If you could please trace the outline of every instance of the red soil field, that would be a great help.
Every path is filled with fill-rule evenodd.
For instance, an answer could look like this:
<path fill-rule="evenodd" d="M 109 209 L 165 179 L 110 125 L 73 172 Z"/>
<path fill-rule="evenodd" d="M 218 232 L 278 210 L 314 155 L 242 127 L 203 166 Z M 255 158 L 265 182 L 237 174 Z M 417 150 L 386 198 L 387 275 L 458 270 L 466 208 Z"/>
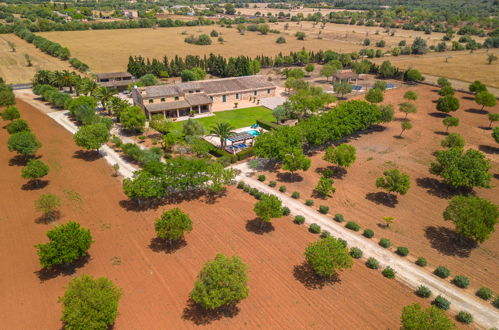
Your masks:
<path fill-rule="evenodd" d="M 398 328 L 402 306 L 421 300 L 398 281 L 383 278 L 380 272 L 367 269 L 362 263 L 356 262 L 352 270 L 341 274 L 338 282 L 319 288 L 312 288 L 301 268 L 305 246 L 319 237 L 306 232 L 303 226 L 294 225 L 289 218 L 277 219 L 274 224 L 274 231 L 261 235 L 252 231 L 253 209 L 255 199 L 231 186 L 226 195 L 215 200 L 199 197 L 176 204 L 192 217 L 195 229 L 186 236 L 186 245 L 172 253 L 150 248 L 154 237 L 153 220 L 166 209 L 176 206 L 169 205 L 142 212 L 127 210 L 119 179 L 111 177 L 112 170 L 103 159 L 82 159 L 69 133 L 48 117 L 22 101 L 17 101 L 22 117 L 26 119 L 43 145 L 38 155 L 51 167 L 47 186 L 39 190 L 23 190 L 24 180 L 20 178 L 21 166 L 12 160 L 15 154 L 6 151 L 7 131 L 0 129 L 0 143 L 3 149 L 0 155 L 0 210 L 0 279 L 2 326 L 9 329 L 53 329 L 62 327 L 60 320 L 61 309 L 57 299 L 73 276 L 84 274 L 108 277 L 124 290 L 115 329 L 193 328 L 203 323 L 214 328 L 314 328 L 319 329 L 344 328 Z M 218 252 L 240 256 L 249 266 L 249 278 L 250 296 L 239 305 L 239 314 L 211 321 L 187 307 L 188 296 L 201 266 Z M 90 250 L 90 260 L 72 274 L 62 274 L 40 278 L 38 260 L 33 244 L 46 242 L 45 232 L 54 226 L 74 219 L 91 230 L 95 241 Z M 60 219 L 50 224 L 35 222 L 40 215 L 34 211 L 34 200 L 43 193 L 56 193 L 63 201 Z"/>
<path fill-rule="evenodd" d="M 453 194 L 444 188 L 439 178 L 430 174 L 428 170 L 430 163 L 434 161 L 433 152 L 442 149 L 440 142 L 444 137 L 445 128 L 442 124 L 442 118 L 438 117 L 434 102 L 438 97 L 437 88 L 423 85 L 410 88 L 420 96 L 416 102 L 418 113 L 407 115 L 414 127 L 404 132 L 402 139 L 397 138 L 401 131 L 400 124 L 404 115 L 398 111 L 398 104 L 404 101 L 402 97 L 407 88 L 386 91 L 384 103 L 396 105 L 396 121 L 383 125 L 385 129 L 356 136 L 347 141 L 357 148 L 357 160 L 342 178 L 335 178 L 336 193 L 326 200 L 314 198 L 313 191 L 321 175 L 320 171 L 332 165 L 322 159 L 323 151 L 318 152 L 312 156 L 312 167 L 306 172 L 298 172 L 303 181 L 289 182 L 289 176 L 283 171 L 267 173 L 267 180 L 277 180 L 277 189 L 284 184 L 287 188 L 287 195 L 298 190 L 301 194 L 301 200 L 314 199 L 315 209 L 324 204 L 330 206 L 330 214 L 342 213 L 347 221 L 355 221 L 362 226 L 359 236 L 366 227 L 374 230 L 375 236 L 371 239 L 377 241 L 384 236 L 392 241 L 392 251 L 398 246 L 407 246 L 410 251 L 409 259 L 414 260 L 421 255 L 429 261 L 428 271 L 433 271 L 438 265 L 444 265 L 452 271 L 449 280 L 455 275 L 464 275 L 470 278 L 470 288 L 467 289 L 471 295 L 481 286 L 488 286 L 498 293 L 499 285 L 497 278 L 499 271 L 499 233 L 495 233 L 484 243 L 475 248 L 460 247 L 454 244 L 455 235 L 453 222 L 444 221 L 442 214 Z M 474 189 L 477 195 L 499 204 L 499 191 L 497 187 L 499 183 L 499 149 L 491 136 L 491 130 L 483 129 L 489 125 L 486 113 L 478 113 L 479 106 L 473 101 L 472 95 L 457 92 L 461 105 L 460 109 L 451 115 L 460 118 L 460 126 L 448 130 L 461 134 L 466 142 L 465 148 L 481 149 L 491 161 L 492 167 L 490 172 L 494 175 L 491 189 Z M 397 197 L 393 204 L 384 204 L 382 191 L 375 187 L 375 179 L 382 175 L 385 169 L 397 168 L 411 176 L 411 187 L 406 195 Z M 392 216 L 396 219 L 390 229 L 380 228 L 384 216 Z M 498 112 L 499 106 L 496 107 L 485 111 Z"/>

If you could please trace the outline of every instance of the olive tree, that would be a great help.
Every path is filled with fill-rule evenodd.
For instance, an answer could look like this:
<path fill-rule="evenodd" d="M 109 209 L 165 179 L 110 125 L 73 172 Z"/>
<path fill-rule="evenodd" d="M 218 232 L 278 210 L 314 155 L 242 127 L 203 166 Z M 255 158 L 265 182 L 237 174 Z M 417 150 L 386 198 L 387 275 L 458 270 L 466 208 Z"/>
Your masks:
<path fill-rule="evenodd" d="M 36 159 L 31 159 L 28 163 L 22 170 L 21 174 L 22 178 L 33 180 L 36 184 L 38 187 L 39 185 L 39 179 L 45 176 L 49 173 L 49 168 L 46 164 L 41 161 Z"/>
<path fill-rule="evenodd" d="M 477 80 L 475 81 L 469 85 L 469 91 L 476 94 L 477 93 L 484 91 L 487 91 L 487 89 L 486 85 L 481 82 L 482 81 Z"/>
<path fill-rule="evenodd" d="M 402 135 L 405 130 L 409 130 L 412 129 L 413 126 L 412 125 L 408 120 L 405 120 L 401 122 L 401 132 L 399 136 L 400 137 L 402 137 Z"/>
<path fill-rule="evenodd" d="M 163 213 L 160 218 L 156 219 L 155 224 L 155 228 L 157 235 L 159 238 L 167 240 L 170 245 L 171 245 L 173 241 L 179 240 L 183 238 L 185 233 L 192 230 L 192 221 L 189 216 L 178 208 L 174 208 Z"/>
<path fill-rule="evenodd" d="M 499 121 L 499 113 L 489 113 L 488 116 L 489 123 L 489 127 L 490 129 L 493 123 L 494 122 Z"/>
<path fill-rule="evenodd" d="M 50 221 L 55 218 L 57 209 L 61 206 L 61 202 L 58 196 L 48 193 L 50 194 L 44 194 L 39 197 L 35 202 L 35 210 L 43 212 L 43 216 L 46 221 Z"/>
<path fill-rule="evenodd" d="M 108 329 L 114 323 L 118 313 L 118 304 L 122 294 L 122 290 L 113 284 L 113 282 L 107 278 L 103 277 L 96 279 L 87 275 L 83 275 L 80 277 L 76 277 L 70 281 L 63 296 L 59 297 L 59 301 L 62 305 L 63 311 L 61 320 L 65 323 L 65 329 Z"/>
<path fill-rule="evenodd" d="M 282 203 L 280 199 L 273 195 L 266 194 L 254 205 L 254 211 L 261 221 L 261 228 L 266 223 L 271 222 L 272 218 L 277 218 L 282 216 Z"/>
<path fill-rule="evenodd" d="M 458 126 L 460 121 L 459 118 L 453 117 L 445 117 L 442 122 L 445 127 L 446 125 L 446 132 L 448 132 L 449 127 L 456 127 Z"/>
<path fill-rule="evenodd" d="M 451 330 L 455 328 L 454 324 L 445 313 L 444 311 L 434 306 L 423 309 L 418 303 L 406 306 L 403 309 L 401 317 L 401 324 L 402 322 L 401 330 L 439 329 L 437 330 Z"/>
<path fill-rule="evenodd" d="M 365 98 L 368 102 L 376 104 L 381 102 L 384 100 L 384 96 L 383 91 L 377 88 L 371 88 L 373 89 L 369 89 L 365 96 Z"/>
<path fill-rule="evenodd" d="M 41 147 L 41 143 L 38 141 L 33 133 L 29 131 L 23 131 L 10 135 L 8 142 L 8 147 L 9 151 L 14 151 L 23 156 L 27 158 L 27 157 L 34 156 L 39 148 Z"/>
<path fill-rule="evenodd" d="M 305 171 L 309 169 L 311 164 L 310 158 L 306 157 L 301 149 L 295 148 L 289 153 L 284 156 L 282 163 L 282 168 L 287 171 L 293 173 L 299 170 Z"/>
<path fill-rule="evenodd" d="M 6 126 L 6 128 L 9 134 L 13 134 L 24 131 L 30 131 L 29 127 L 27 123 L 24 119 L 16 119 Z"/>
<path fill-rule="evenodd" d="M 74 134 L 73 138 L 76 144 L 81 147 L 88 150 L 98 150 L 103 144 L 109 140 L 110 134 L 108 129 L 105 124 L 101 123 L 94 124 L 83 126 Z"/>
<path fill-rule="evenodd" d="M 454 222 L 456 228 L 456 232 L 465 237 L 467 237 L 482 243 L 489 238 L 490 234 L 494 232 L 499 214 L 499 210 L 497 205 L 486 199 L 473 196 L 455 196 L 450 202 L 443 214 L 444 219 Z"/>
<path fill-rule="evenodd" d="M 432 162 L 429 169 L 430 173 L 442 177 L 445 183 L 455 188 L 459 188 L 463 187 L 468 188 L 479 187 L 486 188 L 490 187 L 491 174 L 488 172 L 491 167 L 490 161 L 485 156 L 482 152 L 473 149 L 469 149 L 465 151 L 461 148 L 452 148 L 445 150 L 440 150 L 435 152 L 436 161 Z"/>
<path fill-rule="evenodd" d="M 92 237 L 89 230 L 80 227 L 80 224 L 73 222 L 67 222 L 69 223 L 57 226 L 47 232 L 46 234 L 49 239 L 48 243 L 35 245 L 40 261 L 42 268 L 51 268 L 60 265 L 68 265 L 86 255 L 88 250 L 93 242 Z"/>
<path fill-rule="evenodd" d="M 401 172 L 397 169 L 390 169 L 392 170 L 387 170 L 383 172 L 384 176 L 377 178 L 375 183 L 377 188 L 380 188 L 388 191 L 389 193 L 394 192 L 398 193 L 401 195 L 405 195 L 410 187 L 410 178 L 408 174 Z"/>
<path fill-rule="evenodd" d="M 411 113 L 416 113 L 417 111 L 417 110 L 416 106 L 412 103 L 406 102 L 404 102 L 399 105 L 399 110 L 404 113 L 405 113 L 405 115 L 404 119 L 407 119 L 408 114 Z"/>
<path fill-rule="evenodd" d="M 340 167 L 349 167 L 355 162 L 356 158 L 356 151 L 355 147 L 349 144 L 341 144 L 336 147 L 331 147 L 333 146 L 327 148 L 323 157 L 324 160 L 336 165 Z"/>
<path fill-rule="evenodd" d="M 309 244 L 305 252 L 305 259 L 317 276 L 325 278 L 329 278 L 335 275 L 340 271 L 351 268 L 353 265 L 353 261 L 348 249 L 347 249 L 342 241 L 333 237 L 328 237 Z"/>
<path fill-rule="evenodd" d="M 453 112 L 459 109 L 460 105 L 460 103 L 458 99 L 452 95 L 447 95 L 438 99 L 436 108 L 440 111 L 446 113 Z"/>
<path fill-rule="evenodd" d="M 318 182 L 314 190 L 324 198 L 329 196 L 336 191 L 336 189 L 333 185 L 334 181 L 332 179 L 324 177 L 321 177 Z"/>
<path fill-rule="evenodd" d="M 482 106 L 481 110 L 483 110 L 485 106 L 489 107 L 493 107 L 497 104 L 497 100 L 495 96 L 491 93 L 486 91 L 482 91 L 475 94 L 475 101 L 477 104 Z M 495 114 L 498 115 L 499 115 L 499 114 Z"/>
<path fill-rule="evenodd" d="M 418 98 L 418 94 L 411 90 L 406 91 L 404 94 L 403 98 L 409 101 L 416 101 Z"/>
<path fill-rule="evenodd" d="M 144 128 L 146 120 L 146 116 L 140 107 L 136 106 L 132 106 L 124 109 L 120 114 L 120 122 L 125 130 L 133 130 L 140 131 Z"/>
<path fill-rule="evenodd" d="M 19 119 L 20 117 L 20 113 L 17 107 L 13 106 L 11 106 L 9 107 L 1 113 L 1 117 L 3 120 L 7 120 L 11 121 L 15 119 Z"/>
<path fill-rule="evenodd" d="M 194 287 L 190 294 L 190 298 L 204 309 L 213 310 L 221 307 L 225 307 L 236 304 L 247 297 L 249 293 L 247 271 L 247 266 L 239 257 L 235 256 L 229 258 L 221 254 L 217 254 L 214 260 L 207 262 L 202 268 L 195 283 Z"/>
<path fill-rule="evenodd" d="M 447 136 L 441 141 L 441 146 L 447 148 L 455 148 L 453 147 L 463 148 L 465 144 L 465 142 L 461 135 L 457 133 L 452 133 Z"/>

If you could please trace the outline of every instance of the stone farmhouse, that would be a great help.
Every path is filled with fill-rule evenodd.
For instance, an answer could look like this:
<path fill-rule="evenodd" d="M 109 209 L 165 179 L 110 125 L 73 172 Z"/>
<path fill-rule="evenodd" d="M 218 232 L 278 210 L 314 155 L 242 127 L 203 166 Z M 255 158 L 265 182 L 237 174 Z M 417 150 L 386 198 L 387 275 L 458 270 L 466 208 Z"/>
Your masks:
<path fill-rule="evenodd" d="M 211 113 L 213 104 L 229 102 L 235 103 L 241 100 L 247 100 L 251 98 L 263 98 L 275 95 L 276 87 L 273 82 L 266 77 L 261 75 L 248 76 L 216 79 L 159 85 L 146 87 L 135 87 L 132 91 L 133 104 L 142 107 L 146 115 L 149 119 L 155 114 L 162 114 L 166 118 L 174 118 L 196 114 L 207 114 Z"/>
<path fill-rule="evenodd" d="M 110 73 L 102 73 L 96 74 L 96 81 L 102 86 L 110 88 L 115 88 L 119 90 L 123 90 L 127 88 L 130 84 L 134 83 L 137 81 L 130 73 L 126 72 L 112 72 Z"/>

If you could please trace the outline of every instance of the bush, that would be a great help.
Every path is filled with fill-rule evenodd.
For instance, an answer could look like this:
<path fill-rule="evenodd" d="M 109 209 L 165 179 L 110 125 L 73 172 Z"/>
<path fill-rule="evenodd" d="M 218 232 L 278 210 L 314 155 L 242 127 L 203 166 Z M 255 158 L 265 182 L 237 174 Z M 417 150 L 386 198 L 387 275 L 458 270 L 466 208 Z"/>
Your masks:
<path fill-rule="evenodd" d="M 416 260 L 415 264 L 419 266 L 424 267 L 427 265 L 427 261 L 424 257 L 420 257 Z"/>
<path fill-rule="evenodd" d="M 360 225 L 355 222 L 351 221 L 350 221 L 344 226 L 348 229 L 358 232 L 360 229 Z"/>
<path fill-rule="evenodd" d="M 499 297 L 498 297 L 494 300 L 493 305 L 494 307 L 499 308 Z"/>
<path fill-rule="evenodd" d="M 319 208 L 319 212 L 323 214 L 327 214 L 329 211 L 329 207 L 324 205 L 321 205 Z"/>
<path fill-rule="evenodd" d="M 391 279 L 395 278 L 396 273 L 394 269 L 389 266 L 388 266 L 382 271 L 382 275 L 387 278 Z"/>
<path fill-rule="evenodd" d="M 299 199 L 300 197 L 300 193 L 296 191 L 292 193 L 291 197 L 295 199 Z"/>
<path fill-rule="evenodd" d="M 246 184 L 243 188 L 243 191 L 247 193 L 249 193 L 251 188 L 247 185 Z"/>
<path fill-rule="evenodd" d="M 287 191 L 287 190 L 286 186 L 280 186 L 279 189 L 279 191 L 283 193 Z"/>
<path fill-rule="evenodd" d="M 262 128 L 267 130 L 271 130 L 279 128 L 280 126 L 276 124 L 266 121 L 261 120 L 257 120 L 256 123 Z"/>
<path fill-rule="evenodd" d="M 371 257 L 366 261 L 366 266 L 371 269 L 378 269 L 379 267 L 379 263 L 375 258 Z"/>
<path fill-rule="evenodd" d="M 316 234 L 320 233 L 321 232 L 321 228 L 318 224 L 314 223 L 309 226 L 309 232 Z"/>
<path fill-rule="evenodd" d="M 28 125 L 26 121 L 23 119 L 16 119 L 6 126 L 6 128 L 9 134 L 13 134 L 24 131 L 28 131 L 30 130 Z"/>
<path fill-rule="evenodd" d="M 334 216 L 334 220 L 338 222 L 344 222 L 345 220 L 344 221 L 344 216 L 341 214 L 337 214 Z"/>
<path fill-rule="evenodd" d="M 325 238 L 330 237 L 331 235 L 329 231 L 322 231 L 321 235 L 319 236 L 324 239 Z"/>
<path fill-rule="evenodd" d="M 269 184 L 270 187 L 274 187 L 278 184 L 274 181 L 270 181 Z"/>
<path fill-rule="evenodd" d="M 469 285 L 469 280 L 467 277 L 459 275 L 456 275 L 452 281 L 453 284 L 460 288 L 467 288 Z"/>
<path fill-rule="evenodd" d="M 266 176 L 264 175 L 259 175 L 258 178 L 258 180 L 262 182 L 266 180 Z"/>
<path fill-rule="evenodd" d="M 261 200 L 265 194 L 264 193 L 259 191 L 260 192 L 255 193 L 254 196 L 257 200 Z"/>
<path fill-rule="evenodd" d="M 493 292 L 490 288 L 482 287 L 478 290 L 477 289 L 476 295 L 482 299 L 487 300 L 491 299 L 493 296 Z"/>
<path fill-rule="evenodd" d="M 305 217 L 301 216 L 302 215 L 297 215 L 296 217 L 295 215 L 294 222 L 297 224 L 303 224 L 305 221 Z"/>
<path fill-rule="evenodd" d="M 442 266 L 438 266 L 434 271 L 433 273 L 437 276 L 441 278 L 447 278 L 450 274 L 450 272 L 446 267 Z"/>
<path fill-rule="evenodd" d="M 399 256 L 403 256 L 404 257 L 408 255 L 409 253 L 409 249 L 406 247 L 398 247 L 396 251 L 396 252 Z"/>
<path fill-rule="evenodd" d="M 350 254 L 353 258 L 358 259 L 360 259 L 363 255 L 363 253 L 361 249 L 354 247 L 353 246 L 350 250 Z"/>
<path fill-rule="evenodd" d="M 463 323 L 467 324 L 471 324 L 473 322 L 473 318 L 471 314 L 467 312 L 463 311 L 460 311 L 456 317 L 456 320 Z"/>
<path fill-rule="evenodd" d="M 389 248 L 391 246 L 391 242 L 390 240 L 385 238 L 381 238 L 379 242 L 379 245 L 383 247 L 384 248 Z"/>
<path fill-rule="evenodd" d="M 367 238 L 371 238 L 375 235 L 374 234 L 373 230 L 369 229 L 365 229 L 363 233 L 363 236 Z"/>
<path fill-rule="evenodd" d="M 344 247 L 348 247 L 346 246 L 348 245 L 346 241 L 340 238 L 337 239 L 342 243 Z"/>
<path fill-rule="evenodd" d="M 433 305 L 443 310 L 448 310 L 450 307 L 450 302 L 445 298 L 440 295 L 439 295 L 433 300 L 432 305 Z"/>
<path fill-rule="evenodd" d="M 259 192 L 259 190 L 255 188 L 250 188 L 250 192 L 249 190 L 250 195 L 255 196 L 255 194 Z"/>
<path fill-rule="evenodd" d="M 237 187 L 237 188 L 242 189 L 247 185 L 243 182 L 242 181 L 238 182 Z"/>
<path fill-rule="evenodd" d="M 428 298 L 430 297 L 432 292 L 431 291 L 430 289 L 423 285 L 420 285 L 415 292 L 420 297 L 424 298 Z"/>
<path fill-rule="evenodd" d="M 283 207 L 282 210 L 282 215 L 284 216 L 288 216 L 290 213 L 290 209 L 287 207 Z"/>
<path fill-rule="evenodd" d="M 308 198 L 305 202 L 305 205 L 310 206 L 312 206 L 314 203 L 314 201 L 309 199 Z"/>

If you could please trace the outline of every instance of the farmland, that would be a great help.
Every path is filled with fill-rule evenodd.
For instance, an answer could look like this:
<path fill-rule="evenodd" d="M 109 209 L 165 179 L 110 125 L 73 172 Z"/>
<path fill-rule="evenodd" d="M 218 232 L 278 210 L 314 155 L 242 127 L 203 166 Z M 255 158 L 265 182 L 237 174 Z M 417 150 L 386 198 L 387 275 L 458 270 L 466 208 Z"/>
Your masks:
<path fill-rule="evenodd" d="M 82 159 L 70 133 L 48 117 L 22 101 L 17 101 L 22 117 L 26 119 L 43 145 L 39 153 L 52 170 L 48 177 L 48 184 L 43 191 L 58 194 L 63 201 L 60 219 L 50 224 L 38 223 L 39 214 L 34 211 L 33 204 L 40 191 L 20 189 L 26 181 L 20 178 L 20 165 L 12 160 L 14 153 L 0 152 L 1 207 L 4 211 L 0 220 L 2 249 L 0 253 L 1 287 L 3 298 L 0 307 L 5 313 L 3 324 L 9 328 L 60 328 L 60 307 L 57 300 L 73 275 L 85 274 L 108 277 L 124 290 L 115 328 L 152 328 L 159 327 L 192 328 L 203 323 L 214 328 L 335 328 L 394 328 L 398 327 L 401 307 L 416 301 L 423 302 L 397 281 L 387 280 L 378 272 L 370 270 L 357 261 L 352 270 L 341 274 L 340 281 L 315 290 L 300 267 L 306 245 L 317 238 L 285 217 L 275 220 L 273 231 L 264 235 L 256 234 L 252 225 L 254 198 L 234 188 L 229 188 L 226 195 L 214 199 L 203 197 L 141 212 L 129 208 L 119 181 L 111 176 L 112 170 L 103 159 Z M 250 297 L 238 305 L 239 314 L 217 320 L 206 319 L 188 306 L 187 301 L 197 273 L 203 263 L 212 258 L 218 252 L 240 256 L 249 266 Z M 45 232 L 51 227 L 71 220 L 77 221 L 92 231 L 95 242 L 90 251 L 90 260 L 72 274 L 43 277 L 38 272 L 40 266 L 33 245 L 46 241 Z M 186 236 L 186 245 L 171 254 L 154 244 L 153 220 L 165 210 L 177 205 L 192 217 L 194 230 Z M 1 130 L 0 141 L 5 147 L 7 132 Z M 25 309 L 30 309 L 30 317 L 22 316 Z"/>
<path fill-rule="evenodd" d="M 468 291 L 471 295 L 480 286 L 489 286 L 499 291 L 498 283 L 494 279 L 499 271 L 499 246 L 498 233 L 494 233 L 488 241 L 475 247 L 456 245 L 454 227 L 452 223 L 443 220 L 442 213 L 455 193 L 447 189 L 441 184 L 441 180 L 428 172 L 429 165 L 434 159 L 431 153 L 442 148 L 439 143 L 445 136 L 442 120 L 436 112 L 434 102 L 438 97 L 437 91 L 432 87 L 420 85 L 412 88 L 419 96 L 416 102 L 418 113 L 408 115 L 414 128 L 404 133 L 404 138 L 396 138 L 400 133 L 400 122 L 403 118 L 402 114 L 398 113 L 395 121 L 374 130 L 352 137 L 349 142 L 357 149 L 357 159 L 353 166 L 347 169 L 345 175 L 339 175 L 333 179 L 336 191 L 331 198 L 326 199 L 318 198 L 314 193 L 314 189 L 324 169 L 332 165 L 322 159 L 324 154 L 321 150 L 312 154 L 312 166 L 307 172 L 299 172 L 299 178 L 293 178 L 283 170 L 264 172 L 269 180 L 275 180 L 278 188 L 282 185 L 286 186 L 288 195 L 297 190 L 301 195 L 300 200 L 304 203 L 306 199 L 313 199 L 316 210 L 320 205 L 329 205 L 331 214 L 341 213 L 345 216 L 346 221 L 355 221 L 364 229 L 372 229 L 375 234 L 373 240 L 377 243 L 381 237 L 390 239 L 393 247 L 406 246 L 411 251 L 409 259 L 415 261 L 420 255 L 428 259 L 430 271 L 441 264 L 448 267 L 454 275 L 461 274 L 470 277 L 471 285 Z M 480 149 L 491 160 L 492 168 L 490 172 L 495 175 L 499 170 L 499 160 L 497 150 L 491 137 L 486 114 L 477 112 L 477 106 L 467 94 L 458 93 L 462 108 L 452 115 L 460 119 L 460 127 L 450 129 L 462 135 L 466 143 L 466 148 Z M 376 178 L 382 175 L 385 170 L 395 168 L 410 175 L 411 179 L 411 187 L 406 195 L 391 200 L 383 199 L 383 193 L 375 187 Z M 477 195 L 498 204 L 499 200 L 497 192 L 498 179 L 496 175 L 492 180 L 492 189 L 475 189 Z M 390 103 L 396 106 L 403 101 L 402 95 L 408 89 L 402 88 L 386 92 L 385 103 Z M 389 229 L 383 227 L 385 215 L 395 218 L 394 223 Z M 499 107 L 497 106 L 488 111 L 497 112 Z"/>
<path fill-rule="evenodd" d="M 42 52 L 33 45 L 28 43 L 13 35 L 4 34 L 0 36 L 0 76 L 8 83 L 23 83 L 30 82 L 36 72 L 41 69 L 52 70 L 70 69 L 68 62 L 63 61 Z M 16 52 L 12 52 L 8 45 L 9 41 L 14 43 L 16 46 Z M 32 66 L 28 68 L 25 54 L 29 55 L 32 62 Z"/>

